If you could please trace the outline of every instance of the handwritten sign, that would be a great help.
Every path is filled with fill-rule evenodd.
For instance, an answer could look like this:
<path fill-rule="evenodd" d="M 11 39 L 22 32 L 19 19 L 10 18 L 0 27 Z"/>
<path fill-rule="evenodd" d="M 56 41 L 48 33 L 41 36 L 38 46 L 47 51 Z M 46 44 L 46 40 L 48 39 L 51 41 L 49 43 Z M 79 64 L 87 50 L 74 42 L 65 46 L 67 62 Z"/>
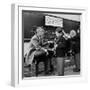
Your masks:
<path fill-rule="evenodd" d="M 63 27 L 63 19 L 61 18 L 50 16 L 45 16 L 45 25 L 49 26 L 62 27 Z"/>

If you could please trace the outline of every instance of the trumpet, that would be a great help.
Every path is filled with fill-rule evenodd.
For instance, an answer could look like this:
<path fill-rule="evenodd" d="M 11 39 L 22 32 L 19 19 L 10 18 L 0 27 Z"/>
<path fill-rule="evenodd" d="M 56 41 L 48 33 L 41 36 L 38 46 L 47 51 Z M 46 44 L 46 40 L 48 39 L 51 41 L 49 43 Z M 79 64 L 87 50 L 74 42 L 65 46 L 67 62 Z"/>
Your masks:
<path fill-rule="evenodd" d="M 62 29 L 63 36 L 66 40 L 70 38 L 71 38 L 71 36 L 63 30 Z"/>

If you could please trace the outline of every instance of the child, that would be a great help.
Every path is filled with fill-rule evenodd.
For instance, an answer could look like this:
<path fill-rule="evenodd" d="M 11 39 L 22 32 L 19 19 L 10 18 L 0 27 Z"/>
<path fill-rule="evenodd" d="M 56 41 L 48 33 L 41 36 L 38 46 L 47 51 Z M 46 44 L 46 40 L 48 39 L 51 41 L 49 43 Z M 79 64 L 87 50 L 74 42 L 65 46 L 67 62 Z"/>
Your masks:
<path fill-rule="evenodd" d="M 62 28 L 57 28 L 55 33 L 56 33 L 57 38 L 56 41 L 56 45 L 57 43 L 56 48 L 56 55 L 57 67 L 57 71 L 59 76 L 63 76 L 64 74 L 64 60 L 66 47 L 66 41 L 64 37 L 63 36 Z"/>

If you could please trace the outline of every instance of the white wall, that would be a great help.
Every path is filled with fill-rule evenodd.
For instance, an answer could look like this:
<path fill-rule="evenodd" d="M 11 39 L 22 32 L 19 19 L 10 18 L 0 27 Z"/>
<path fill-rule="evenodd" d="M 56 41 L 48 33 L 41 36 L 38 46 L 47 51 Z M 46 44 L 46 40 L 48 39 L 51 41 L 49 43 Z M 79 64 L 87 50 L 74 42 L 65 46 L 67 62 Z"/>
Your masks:
<path fill-rule="evenodd" d="M 89 38 L 90 30 L 89 26 L 90 22 L 90 11 L 89 13 L 90 7 L 90 2 L 89 2 L 90 0 L 1 0 L 0 3 L 0 90 L 6 89 L 11 90 L 14 88 L 10 86 L 11 70 L 10 71 L 11 67 L 11 3 L 17 2 L 26 3 L 30 4 L 32 6 L 49 7 L 60 7 L 64 6 L 73 7 L 83 7 L 88 8 L 88 15 L 87 19 L 88 25 L 85 31 L 83 32 L 85 33 L 84 36 L 84 40 L 85 44 L 84 45 L 85 49 L 84 51 L 86 55 L 87 60 L 89 60 L 88 65 L 88 69 L 85 70 L 88 70 L 88 74 L 89 78 L 88 77 L 89 82 L 87 83 L 75 83 L 67 84 L 69 83 L 65 84 L 59 85 L 59 83 L 54 85 L 50 84 L 51 85 L 37 86 L 35 87 L 33 86 L 29 88 L 18 88 L 21 90 L 26 89 L 31 90 L 29 89 L 34 90 L 44 90 L 42 89 L 47 90 L 45 89 L 53 90 L 57 89 L 62 90 L 90 90 L 90 68 L 89 70 L 90 66 L 89 64 L 90 62 L 89 58 L 90 42 Z M 59 82 L 59 80 L 56 81 Z"/>

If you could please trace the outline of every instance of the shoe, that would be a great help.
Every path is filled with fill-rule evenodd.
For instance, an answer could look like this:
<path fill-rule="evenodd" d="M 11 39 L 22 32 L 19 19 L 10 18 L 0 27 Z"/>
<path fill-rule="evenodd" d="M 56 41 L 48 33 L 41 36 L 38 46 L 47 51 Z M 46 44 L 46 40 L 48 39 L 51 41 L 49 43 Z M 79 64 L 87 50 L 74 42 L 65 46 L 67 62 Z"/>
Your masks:
<path fill-rule="evenodd" d="M 80 69 L 76 68 L 75 69 L 74 67 L 73 72 L 80 72 Z"/>
<path fill-rule="evenodd" d="M 58 74 L 58 76 L 64 76 L 64 74 Z"/>

